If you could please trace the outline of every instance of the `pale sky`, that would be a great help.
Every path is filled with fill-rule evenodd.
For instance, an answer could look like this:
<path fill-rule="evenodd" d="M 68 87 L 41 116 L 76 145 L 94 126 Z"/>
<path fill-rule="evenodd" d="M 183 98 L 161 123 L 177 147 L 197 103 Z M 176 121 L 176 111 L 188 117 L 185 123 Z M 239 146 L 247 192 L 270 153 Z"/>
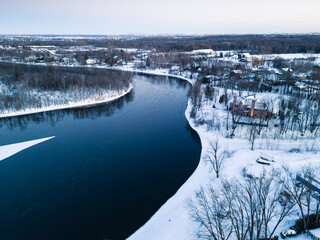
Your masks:
<path fill-rule="evenodd" d="M 0 34 L 101 34 L 105 35 L 114 34 L 226 34 L 265 33 L 301 33 L 320 32 L 320 0 L 198 0 L 162 0 L 158 1 L 146 0 L 119 0 L 115 1 L 107 0 L 0 0 Z"/>

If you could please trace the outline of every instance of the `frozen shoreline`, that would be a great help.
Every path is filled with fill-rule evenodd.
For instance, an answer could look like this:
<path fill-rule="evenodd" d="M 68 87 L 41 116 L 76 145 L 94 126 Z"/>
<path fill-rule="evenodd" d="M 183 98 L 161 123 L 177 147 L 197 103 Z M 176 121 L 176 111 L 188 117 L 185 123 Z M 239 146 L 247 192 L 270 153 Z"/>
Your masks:
<path fill-rule="evenodd" d="M 97 105 L 113 101 L 124 96 L 130 92 L 132 90 L 133 86 L 131 84 L 127 90 L 123 90 L 118 94 L 116 95 L 106 96 L 106 98 L 102 100 L 96 100 L 88 99 L 68 104 L 58 105 L 40 108 L 33 108 L 19 111 L 15 111 L 4 113 L 0 113 L 0 118 L 14 117 L 32 114 L 44 112 L 46 112 L 58 110 L 75 108 L 86 107 Z"/>
<path fill-rule="evenodd" d="M 172 197 L 167 200 L 147 222 L 128 238 L 130 240 L 145 240 L 150 239 L 157 240 L 166 239 L 170 240 L 187 239 L 191 239 L 191 232 L 189 233 L 185 231 L 189 224 L 189 218 L 188 213 L 185 208 L 185 200 L 194 194 L 194 193 L 203 183 L 207 181 L 207 170 L 203 162 L 202 157 L 206 150 L 206 140 L 202 135 L 194 126 L 194 122 L 189 117 L 189 113 L 191 109 L 191 104 L 189 100 L 185 113 L 185 115 L 192 129 L 196 131 L 199 136 L 201 144 L 201 153 L 198 165 L 194 172 Z"/>
<path fill-rule="evenodd" d="M 165 70 L 155 69 L 157 70 L 148 70 L 146 71 L 142 70 L 138 70 L 129 68 L 119 67 L 107 67 L 107 69 L 114 70 L 126 71 L 128 72 L 144 74 L 149 75 L 155 76 L 159 76 L 170 77 L 179 79 L 184 80 L 190 83 L 191 84 L 195 83 L 194 82 L 192 79 L 177 75 L 174 75 L 169 73 Z"/>

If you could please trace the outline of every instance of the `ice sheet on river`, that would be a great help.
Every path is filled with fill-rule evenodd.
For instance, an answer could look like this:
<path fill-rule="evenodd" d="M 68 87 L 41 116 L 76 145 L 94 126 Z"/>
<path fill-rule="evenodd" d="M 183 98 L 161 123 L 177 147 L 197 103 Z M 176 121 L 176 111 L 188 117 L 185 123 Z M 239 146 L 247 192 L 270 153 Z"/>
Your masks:
<path fill-rule="evenodd" d="M 24 142 L 0 146 L 0 161 L 5 159 L 21 151 L 31 147 L 35 145 L 51 139 L 55 137 L 53 136 L 51 137 L 43 138 Z"/>

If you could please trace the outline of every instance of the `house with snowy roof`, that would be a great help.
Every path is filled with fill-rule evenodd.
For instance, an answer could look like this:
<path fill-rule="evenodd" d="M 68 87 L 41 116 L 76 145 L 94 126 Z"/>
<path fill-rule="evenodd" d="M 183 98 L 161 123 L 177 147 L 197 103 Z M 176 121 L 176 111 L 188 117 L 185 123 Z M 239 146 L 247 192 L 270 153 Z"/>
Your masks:
<path fill-rule="evenodd" d="M 267 105 L 261 99 L 257 98 L 254 96 L 248 96 L 243 98 L 241 97 L 234 96 L 234 98 L 229 104 L 229 110 L 233 112 L 235 114 L 240 115 L 245 117 L 256 118 L 260 118 L 264 119 L 271 118 L 275 118 L 277 114 L 275 109 L 273 112 L 268 111 Z"/>

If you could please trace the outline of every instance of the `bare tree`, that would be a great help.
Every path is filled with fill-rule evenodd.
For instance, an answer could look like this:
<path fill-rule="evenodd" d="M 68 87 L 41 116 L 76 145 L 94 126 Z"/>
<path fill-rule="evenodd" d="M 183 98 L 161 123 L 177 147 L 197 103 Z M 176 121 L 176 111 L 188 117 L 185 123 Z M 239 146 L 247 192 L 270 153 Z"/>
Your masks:
<path fill-rule="evenodd" d="M 224 196 L 224 211 L 228 213 L 228 216 L 232 226 L 234 234 L 237 240 L 246 240 L 250 229 L 250 215 L 248 215 L 248 206 L 246 201 L 249 198 L 243 197 L 247 194 L 239 183 L 233 179 L 233 181 L 224 181 L 223 183 L 222 192 Z"/>
<path fill-rule="evenodd" d="M 294 202 L 298 205 L 303 224 L 303 230 L 305 231 L 308 226 L 310 217 L 311 199 L 311 187 L 312 181 L 314 181 L 315 173 L 313 169 L 309 167 L 307 167 L 296 173 L 295 173 L 288 168 L 284 166 L 282 169 L 282 174 L 278 174 L 277 177 L 279 182 L 283 187 L 284 190 L 290 195 Z M 298 181 L 298 176 L 304 179 L 304 184 Z"/>
<path fill-rule="evenodd" d="M 272 237 L 278 226 L 282 221 L 289 213 L 296 204 L 288 199 L 282 201 L 284 201 L 280 207 L 279 200 L 283 190 L 281 184 L 280 186 L 276 180 L 275 175 L 279 173 L 274 173 L 267 177 L 264 176 L 256 179 L 254 181 L 255 192 L 257 196 L 261 215 L 263 222 L 264 239 L 269 239 Z M 275 225 L 270 230 L 270 223 L 274 219 Z M 262 228 L 258 231 L 261 232 Z"/>
<path fill-rule="evenodd" d="M 241 119 L 242 119 L 242 115 L 241 110 L 237 110 L 237 112 L 236 113 L 232 112 L 232 131 L 230 136 L 233 137 L 235 135 L 235 131 L 239 124 Z M 228 123 L 228 120 L 227 121 Z"/>
<path fill-rule="evenodd" d="M 251 144 L 251 151 L 255 150 L 254 149 L 254 146 L 255 140 L 257 136 L 258 131 L 257 128 L 256 124 L 254 123 L 253 122 L 249 129 L 250 133 L 249 131 L 250 135 L 249 133 L 249 141 Z"/>
<path fill-rule="evenodd" d="M 225 239 L 226 236 L 239 240 L 256 240 L 262 237 L 266 240 L 270 240 L 273 236 L 278 226 L 289 213 L 295 205 L 295 202 L 287 199 L 287 201 L 279 201 L 283 188 L 276 179 L 274 175 L 264 174 L 257 178 L 246 179 L 245 181 L 235 179 L 223 181 L 221 186 L 209 187 L 207 191 L 201 190 L 196 193 L 195 201 L 189 200 L 188 205 L 189 212 L 193 220 L 201 224 L 200 230 L 196 233 L 199 239 Z"/>
<path fill-rule="evenodd" d="M 221 169 L 223 166 L 225 159 L 230 157 L 231 155 L 231 153 L 225 149 L 222 148 L 224 147 L 220 144 L 219 139 L 217 136 L 213 142 L 210 142 L 210 147 L 207 154 L 204 159 L 206 163 L 210 164 L 212 168 L 216 174 L 216 177 L 219 178 L 220 173 Z"/>
<path fill-rule="evenodd" d="M 200 229 L 196 234 L 198 238 L 202 239 L 215 240 L 226 240 L 230 238 L 232 231 L 232 226 L 230 223 L 226 213 L 221 205 L 223 204 L 220 199 L 218 194 L 211 188 L 206 193 L 203 188 L 197 192 L 194 200 L 187 201 L 187 206 L 190 216 L 194 222 L 200 223 Z"/>

